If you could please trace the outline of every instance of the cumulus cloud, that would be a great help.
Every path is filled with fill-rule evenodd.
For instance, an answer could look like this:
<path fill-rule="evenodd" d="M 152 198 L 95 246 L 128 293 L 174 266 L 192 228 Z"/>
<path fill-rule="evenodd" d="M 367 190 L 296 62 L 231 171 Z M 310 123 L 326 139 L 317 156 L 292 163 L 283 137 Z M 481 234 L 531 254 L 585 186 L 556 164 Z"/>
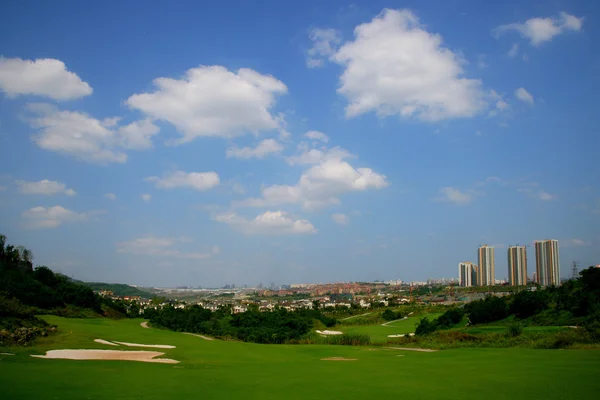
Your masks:
<path fill-rule="evenodd" d="M 301 152 L 293 156 L 286 157 L 286 161 L 291 165 L 309 165 L 318 164 L 324 161 L 331 160 L 341 160 L 354 157 L 354 156 L 344 149 L 337 146 L 330 149 L 321 149 L 301 147 Z"/>
<path fill-rule="evenodd" d="M 303 173 L 296 185 L 275 185 L 266 187 L 261 190 L 262 197 L 245 200 L 241 205 L 258 207 L 275 206 L 285 204 L 299 204 L 306 209 L 315 209 L 334 204 L 340 204 L 339 196 L 347 193 L 363 191 L 371 189 L 381 189 L 389 186 L 386 177 L 375 172 L 369 168 L 355 168 L 340 158 L 325 158 L 317 165 L 313 166 Z"/>
<path fill-rule="evenodd" d="M 142 194 L 141 197 L 144 202 L 150 202 L 152 197 L 150 194 Z"/>
<path fill-rule="evenodd" d="M 267 211 L 250 220 L 235 213 L 226 213 L 217 215 L 213 218 L 217 221 L 224 223 L 230 226 L 234 229 L 240 232 L 248 235 L 259 234 L 310 234 L 318 232 L 315 228 L 309 221 L 301 219 L 293 219 L 287 212 L 281 211 Z"/>
<path fill-rule="evenodd" d="M 317 131 L 308 131 L 304 136 L 310 139 L 323 142 L 323 143 L 327 143 L 329 141 L 329 137 L 325 134 L 321 132 Z"/>
<path fill-rule="evenodd" d="M 103 195 L 105 196 L 104 197 L 110 200 L 114 200 L 118 197 L 113 193 L 107 193 Z"/>
<path fill-rule="evenodd" d="M 276 140 L 272 139 L 265 139 L 259 143 L 256 147 L 245 147 L 241 148 L 233 147 L 227 149 L 226 156 L 229 158 L 236 158 L 245 159 L 256 158 L 261 159 L 271 154 L 280 153 L 284 148 L 282 144 Z"/>
<path fill-rule="evenodd" d="M 334 29 L 325 29 L 315 28 L 309 31 L 309 38 L 312 42 L 312 47 L 307 52 L 306 65 L 310 68 L 314 68 L 323 66 L 326 59 L 334 54 L 339 46 L 342 40 L 340 32 Z"/>
<path fill-rule="evenodd" d="M 220 252 L 214 250 L 219 248 L 215 245 L 210 252 L 203 253 L 199 252 L 187 252 L 179 250 L 176 246 L 179 243 L 187 243 L 191 241 L 186 238 L 174 238 L 147 236 L 127 241 L 117 243 L 117 252 L 122 253 L 140 255 L 150 255 L 184 259 L 193 259 L 197 260 L 210 258 Z"/>
<path fill-rule="evenodd" d="M 534 105 L 534 98 L 525 88 L 521 87 L 515 90 L 515 97 L 520 100 L 531 105 Z"/>
<path fill-rule="evenodd" d="M 0 58 L 0 90 L 6 93 L 8 97 L 15 97 L 21 95 L 34 95 L 48 97 L 57 100 L 70 100 L 90 95 L 93 91 L 89 84 L 83 81 L 74 73 L 67 70 L 65 65 L 62 61 L 54 59 L 47 59 L 25 60 L 18 58 Z"/>
<path fill-rule="evenodd" d="M 201 66 L 187 71 L 185 77 L 178 79 L 160 77 L 154 80 L 157 90 L 150 93 L 134 94 L 125 101 L 132 108 L 140 110 L 151 118 L 165 121 L 175 126 L 182 136 L 176 143 L 190 142 L 196 138 L 205 136 L 222 137 L 232 137 L 250 133 L 256 133 L 278 129 L 282 127 L 281 117 L 272 114 L 270 110 L 275 105 L 276 95 L 286 93 L 288 88 L 280 81 L 269 75 L 263 75 L 251 69 L 243 68 L 233 72 L 221 66 Z"/>
<path fill-rule="evenodd" d="M 177 171 L 165 174 L 161 177 L 154 176 L 144 179 L 149 182 L 155 182 L 156 188 L 163 189 L 190 188 L 201 191 L 206 190 L 219 185 L 220 181 L 218 174 L 215 172 L 192 172 Z"/>
<path fill-rule="evenodd" d="M 29 125 L 39 131 L 33 135 L 33 139 L 38 146 L 44 149 L 71 156 L 83 161 L 102 164 L 111 163 L 124 163 L 127 159 L 126 149 L 140 150 L 152 147 L 151 138 L 159 132 L 159 128 L 148 120 L 137 121 L 117 128 L 118 118 L 109 118 L 101 121 L 81 112 L 69 111 L 62 111 L 52 105 L 43 103 L 29 104 L 27 108 L 32 114 L 28 119 Z"/>
<path fill-rule="evenodd" d="M 470 117 L 476 114 L 486 106 L 480 80 L 463 78 L 463 61 L 459 55 L 444 47 L 441 36 L 427 31 L 420 23 L 418 18 L 409 10 L 394 10 L 386 9 L 370 22 L 357 26 L 354 31 L 355 40 L 345 43 L 331 56 L 331 60 L 346 68 L 340 78 L 340 86 L 338 92 L 350 101 L 346 109 L 346 117 L 353 117 L 372 111 L 380 117 L 396 115 L 403 117 L 415 117 L 422 120 L 435 121 L 460 117 Z"/>
<path fill-rule="evenodd" d="M 473 195 L 469 192 L 465 192 L 453 187 L 444 187 L 439 190 L 440 196 L 435 199 L 437 201 L 446 202 L 450 202 L 459 205 L 465 205 L 471 203 L 473 199 Z"/>
<path fill-rule="evenodd" d="M 567 31 L 573 31 L 577 32 L 581 30 L 583 22 L 583 18 L 579 18 L 561 11 L 558 17 L 550 17 L 544 18 L 538 17 L 532 18 L 522 23 L 513 23 L 499 26 L 492 31 L 493 35 L 497 37 L 509 31 L 516 31 L 524 38 L 528 39 L 533 46 L 538 46 L 543 43 L 550 41 L 555 37 Z"/>
<path fill-rule="evenodd" d="M 45 207 L 39 206 L 27 210 L 22 213 L 22 215 L 25 220 L 25 227 L 36 229 L 49 228 L 55 228 L 65 223 L 87 221 L 91 215 L 97 212 L 82 213 L 78 213 L 67 209 L 61 206 Z"/>
<path fill-rule="evenodd" d="M 522 193 L 531 198 L 543 201 L 548 201 L 555 200 L 556 196 L 549 193 L 539 188 L 537 183 L 529 183 L 524 185 L 524 187 L 518 188 L 517 191 Z"/>
<path fill-rule="evenodd" d="M 16 183 L 18 187 L 19 192 L 25 194 L 48 195 L 64 194 L 68 196 L 75 196 L 76 194 L 75 190 L 67 188 L 65 184 L 56 181 L 52 181 L 45 179 L 40 181 L 34 182 L 30 182 L 21 180 L 17 180 Z"/>
<path fill-rule="evenodd" d="M 349 224 L 349 217 L 346 215 L 342 213 L 334 213 L 336 214 L 332 214 L 331 219 L 337 224 L 343 226 L 345 226 Z"/>

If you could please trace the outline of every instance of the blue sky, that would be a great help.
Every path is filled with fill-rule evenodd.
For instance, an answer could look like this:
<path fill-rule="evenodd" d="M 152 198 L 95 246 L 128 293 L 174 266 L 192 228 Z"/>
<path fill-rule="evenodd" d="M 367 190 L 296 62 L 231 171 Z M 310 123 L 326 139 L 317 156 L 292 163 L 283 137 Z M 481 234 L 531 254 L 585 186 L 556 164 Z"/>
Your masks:
<path fill-rule="evenodd" d="M 560 240 L 561 274 L 568 277 L 572 259 L 584 266 L 600 263 L 600 183 L 597 94 L 600 90 L 600 7 L 590 1 L 502 2 L 445 1 L 433 2 L 303 2 L 301 7 L 287 2 L 146 2 L 60 2 L 4 1 L 0 7 L 4 22 L 0 28 L 0 229 L 11 242 L 32 248 L 36 262 L 80 279 L 160 286 L 314 282 L 387 279 L 419 280 L 456 276 L 458 261 L 475 261 L 478 244 L 496 245 L 496 279 L 506 278 L 506 246 L 549 238 Z M 529 250 L 529 276 L 535 271 L 535 257 Z"/>

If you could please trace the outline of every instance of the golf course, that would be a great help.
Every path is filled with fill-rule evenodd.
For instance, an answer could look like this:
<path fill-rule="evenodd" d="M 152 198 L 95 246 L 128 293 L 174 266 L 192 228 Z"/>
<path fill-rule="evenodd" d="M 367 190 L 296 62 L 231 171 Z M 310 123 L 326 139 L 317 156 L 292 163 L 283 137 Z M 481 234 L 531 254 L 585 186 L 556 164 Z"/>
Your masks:
<path fill-rule="evenodd" d="M 462 349 L 427 352 L 401 350 L 382 346 L 264 345 L 233 341 L 211 340 L 182 333 L 143 327 L 142 319 L 69 319 L 53 316 L 42 316 L 45 321 L 60 326 L 55 335 L 37 340 L 33 347 L 0 347 L 0 352 L 15 355 L 0 355 L 0 385 L 4 399 L 189 399 L 193 398 L 212 399 L 232 398 L 261 399 L 298 399 L 367 398 L 376 393 L 379 398 L 458 399 L 529 399 L 534 398 L 557 399 L 595 399 L 600 386 L 596 378 L 600 367 L 600 351 L 578 350 L 488 349 Z M 136 361 L 47 359 L 32 356 L 45 355 L 48 350 L 89 349 L 131 351 L 149 350 L 164 353 L 158 357 L 178 361 L 174 363 L 151 363 Z M 174 348 L 144 348 L 121 345 L 115 347 L 115 342 L 134 344 L 157 345 Z M 101 339 L 114 345 L 99 343 L 95 339 Z"/>

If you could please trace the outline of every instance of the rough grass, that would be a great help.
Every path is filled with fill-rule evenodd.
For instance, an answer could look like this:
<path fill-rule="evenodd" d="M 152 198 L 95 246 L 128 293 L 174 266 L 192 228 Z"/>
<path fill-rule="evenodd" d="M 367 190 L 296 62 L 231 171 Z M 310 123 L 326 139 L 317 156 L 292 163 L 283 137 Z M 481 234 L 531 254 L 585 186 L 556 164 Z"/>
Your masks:
<path fill-rule="evenodd" d="M 600 388 L 597 373 L 600 369 L 600 351 L 509 349 L 458 349 L 431 353 L 403 352 L 382 347 L 305 345 L 264 345 L 216 340 L 208 341 L 180 333 L 140 327 L 141 320 L 69 319 L 46 317 L 47 322 L 59 325 L 60 332 L 54 336 L 42 339 L 32 348 L 0 348 L 0 352 L 12 352 L 16 356 L 0 356 L 0 385 L 3 399 L 120 399 L 253 399 L 356 399 L 373 398 L 458 399 L 595 399 Z M 107 348 L 92 341 L 97 338 L 127 342 L 176 345 L 176 349 L 165 349 L 164 357 L 182 361 L 176 365 L 139 363 L 127 361 L 79 361 L 34 359 L 29 354 L 44 354 L 47 349 L 82 348 Z M 320 359 L 333 357 L 357 359 L 351 362 L 327 362 Z"/>

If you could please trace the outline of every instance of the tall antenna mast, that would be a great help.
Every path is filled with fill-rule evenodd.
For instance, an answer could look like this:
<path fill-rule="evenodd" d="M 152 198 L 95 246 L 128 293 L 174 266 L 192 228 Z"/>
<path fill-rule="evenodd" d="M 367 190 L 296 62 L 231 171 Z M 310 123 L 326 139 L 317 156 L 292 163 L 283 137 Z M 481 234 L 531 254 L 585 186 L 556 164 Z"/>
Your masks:
<path fill-rule="evenodd" d="M 577 279 L 579 274 L 578 272 L 578 268 L 579 262 L 577 261 L 572 261 L 572 265 L 571 276 L 572 279 Z"/>

